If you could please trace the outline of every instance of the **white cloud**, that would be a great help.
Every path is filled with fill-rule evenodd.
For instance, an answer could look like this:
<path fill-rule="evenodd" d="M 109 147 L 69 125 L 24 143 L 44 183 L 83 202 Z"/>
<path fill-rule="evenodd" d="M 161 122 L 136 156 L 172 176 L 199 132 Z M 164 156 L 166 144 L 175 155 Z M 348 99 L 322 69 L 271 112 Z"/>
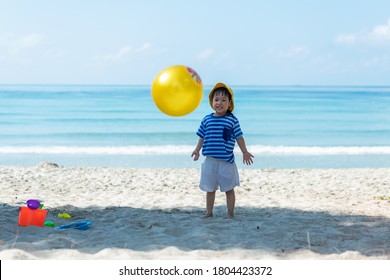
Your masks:
<path fill-rule="evenodd" d="M 41 45 L 44 44 L 46 37 L 44 34 L 33 33 L 28 35 L 20 37 L 17 37 L 12 34 L 6 34 L 0 37 L 0 46 L 3 46 L 6 50 L 3 52 L 13 55 L 17 54 L 24 50 L 33 48 Z"/>
<path fill-rule="evenodd" d="M 131 47 L 129 46 L 124 46 L 117 51 L 104 56 L 104 60 L 109 61 L 119 61 L 123 59 L 123 58 L 127 56 L 127 54 L 131 51 Z"/>
<path fill-rule="evenodd" d="M 389 65 L 390 59 L 390 55 L 384 54 L 380 54 L 382 55 L 378 55 L 367 58 L 363 60 L 362 61 L 362 66 L 366 68 L 374 68 L 378 69 L 378 67 L 387 67 L 385 66 Z"/>
<path fill-rule="evenodd" d="M 8 33 L 6 34 L 4 34 L 0 35 L 0 46 L 6 46 L 10 45 L 11 41 L 12 41 L 16 40 L 14 39 L 12 34 Z"/>
<path fill-rule="evenodd" d="M 139 50 L 136 51 L 141 52 L 146 51 L 152 48 L 152 44 L 148 43 L 145 43 L 144 45 L 137 49 Z"/>
<path fill-rule="evenodd" d="M 117 62 L 122 61 L 127 58 L 131 55 L 137 53 L 143 53 L 147 51 L 152 49 L 152 44 L 148 43 L 144 43 L 141 47 L 137 48 L 132 48 L 131 46 L 127 45 L 112 53 L 107 54 L 102 57 L 102 60 L 105 61 Z"/>
<path fill-rule="evenodd" d="M 214 53 L 213 49 L 209 48 L 207 48 L 203 50 L 199 53 L 198 52 L 197 58 L 203 60 L 207 59 Z"/>
<path fill-rule="evenodd" d="M 44 42 L 45 36 L 46 35 L 40 34 L 31 34 L 24 37 L 19 40 L 18 44 L 20 48 L 28 48 L 37 46 Z"/>
<path fill-rule="evenodd" d="M 381 43 L 390 42 L 390 18 L 385 24 L 378 25 L 373 28 L 369 31 L 365 30 L 358 31 L 354 33 L 348 34 L 341 34 L 337 36 L 334 41 L 339 44 L 352 45 L 358 43 L 376 43 L 374 44 Z"/>
<path fill-rule="evenodd" d="M 226 51 L 222 53 L 221 52 L 221 57 L 224 59 L 226 59 L 230 57 L 230 51 Z"/>
<path fill-rule="evenodd" d="M 384 25 L 379 25 L 373 28 L 369 35 L 370 37 L 377 41 L 389 41 L 390 39 L 390 19 L 388 19 L 387 23 L 383 24 Z"/>
<path fill-rule="evenodd" d="M 295 57 L 305 55 L 309 52 L 307 47 L 305 46 L 293 46 L 288 50 L 287 55 L 289 57 Z"/>
<path fill-rule="evenodd" d="M 287 49 L 270 49 L 269 52 L 275 56 L 280 57 L 278 58 L 289 59 L 298 58 L 307 55 L 309 52 L 309 48 L 305 46 L 301 45 L 295 45 L 297 46 L 292 46 Z"/>
<path fill-rule="evenodd" d="M 44 52 L 42 56 L 44 58 L 51 59 L 55 59 L 64 57 L 69 53 L 66 50 L 62 49 L 49 49 L 45 51 Z"/>
<path fill-rule="evenodd" d="M 338 35 L 335 39 L 336 44 L 337 43 L 344 44 L 352 44 L 356 43 L 357 39 L 357 38 L 356 34 L 340 34 L 342 35 Z"/>

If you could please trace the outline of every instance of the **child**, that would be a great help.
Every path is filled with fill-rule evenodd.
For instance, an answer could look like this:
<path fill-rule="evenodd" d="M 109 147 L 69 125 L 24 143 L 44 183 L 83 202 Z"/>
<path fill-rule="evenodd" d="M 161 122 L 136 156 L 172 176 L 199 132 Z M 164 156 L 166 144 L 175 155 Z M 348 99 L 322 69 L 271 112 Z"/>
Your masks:
<path fill-rule="evenodd" d="M 221 191 L 226 193 L 226 200 L 228 213 L 228 217 L 234 218 L 235 197 L 234 188 L 239 185 L 239 176 L 237 167 L 234 161 L 234 152 L 233 152 L 236 140 L 243 154 L 243 162 L 248 165 L 253 163 L 253 155 L 247 151 L 244 138 L 238 120 L 232 113 L 234 106 L 234 97 L 232 89 L 223 83 L 217 83 L 211 91 L 209 95 L 210 106 L 216 111 L 204 117 L 196 134 L 200 137 L 197 145 L 191 156 L 194 157 L 195 161 L 199 159 L 201 148 L 203 156 L 206 156 L 201 168 L 200 189 L 207 192 L 206 199 L 206 204 L 207 212 L 205 218 L 212 217 L 216 191 L 219 187 Z"/>

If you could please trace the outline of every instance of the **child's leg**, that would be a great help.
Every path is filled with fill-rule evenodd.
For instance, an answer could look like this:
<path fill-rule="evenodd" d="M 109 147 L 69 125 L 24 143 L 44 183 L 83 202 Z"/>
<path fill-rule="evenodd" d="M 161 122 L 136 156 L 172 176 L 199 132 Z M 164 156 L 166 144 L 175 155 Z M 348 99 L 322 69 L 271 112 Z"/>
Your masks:
<path fill-rule="evenodd" d="M 207 211 L 206 218 L 214 216 L 213 215 L 213 209 L 215 198 L 216 191 L 212 192 L 207 192 L 206 199 L 206 203 Z"/>
<path fill-rule="evenodd" d="M 226 192 L 226 198 L 228 213 L 228 217 L 232 218 L 234 217 L 235 199 L 235 194 L 234 189 L 231 190 Z"/>

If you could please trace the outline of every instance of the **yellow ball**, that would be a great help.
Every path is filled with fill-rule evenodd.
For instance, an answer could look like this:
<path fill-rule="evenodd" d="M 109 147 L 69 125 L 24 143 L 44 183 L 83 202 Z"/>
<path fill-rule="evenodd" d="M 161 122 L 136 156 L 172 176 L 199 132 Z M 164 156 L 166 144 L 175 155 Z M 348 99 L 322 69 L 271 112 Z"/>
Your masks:
<path fill-rule="evenodd" d="M 160 72 L 154 79 L 151 90 L 153 99 L 157 107 L 164 113 L 171 116 L 182 116 L 190 113 L 198 107 L 203 97 L 203 87 L 200 76 L 193 70 L 189 67 L 181 65 L 176 65 L 167 68 Z"/>

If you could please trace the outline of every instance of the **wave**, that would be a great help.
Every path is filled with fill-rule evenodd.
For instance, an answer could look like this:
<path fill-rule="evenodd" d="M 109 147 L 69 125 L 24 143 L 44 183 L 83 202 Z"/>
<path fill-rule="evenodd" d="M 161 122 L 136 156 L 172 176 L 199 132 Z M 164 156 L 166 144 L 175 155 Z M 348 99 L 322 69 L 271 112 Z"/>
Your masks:
<path fill-rule="evenodd" d="M 258 145 L 254 146 L 251 146 L 247 149 L 252 148 L 250 151 L 255 154 L 271 154 L 302 155 L 353 155 L 376 154 L 390 154 L 390 146 L 329 146 L 325 147 L 321 146 L 263 146 Z"/>
<path fill-rule="evenodd" d="M 157 155 L 178 154 L 191 154 L 195 146 L 183 145 L 173 145 L 143 146 L 139 146 L 93 146 L 89 147 L 79 146 L 4 146 L 0 147 L 0 154 L 65 154 L 103 155 L 144 155 L 153 154 Z M 247 148 L 252 154 L 265 155 L 362 155 L 371 154 L 390 155 L 390 146 L 332 146 L 328 147 L 314 146 L 273 146 L 253 145 Z M 235 153 L 239 154 L 240 150 L 236 146 Z"/>

